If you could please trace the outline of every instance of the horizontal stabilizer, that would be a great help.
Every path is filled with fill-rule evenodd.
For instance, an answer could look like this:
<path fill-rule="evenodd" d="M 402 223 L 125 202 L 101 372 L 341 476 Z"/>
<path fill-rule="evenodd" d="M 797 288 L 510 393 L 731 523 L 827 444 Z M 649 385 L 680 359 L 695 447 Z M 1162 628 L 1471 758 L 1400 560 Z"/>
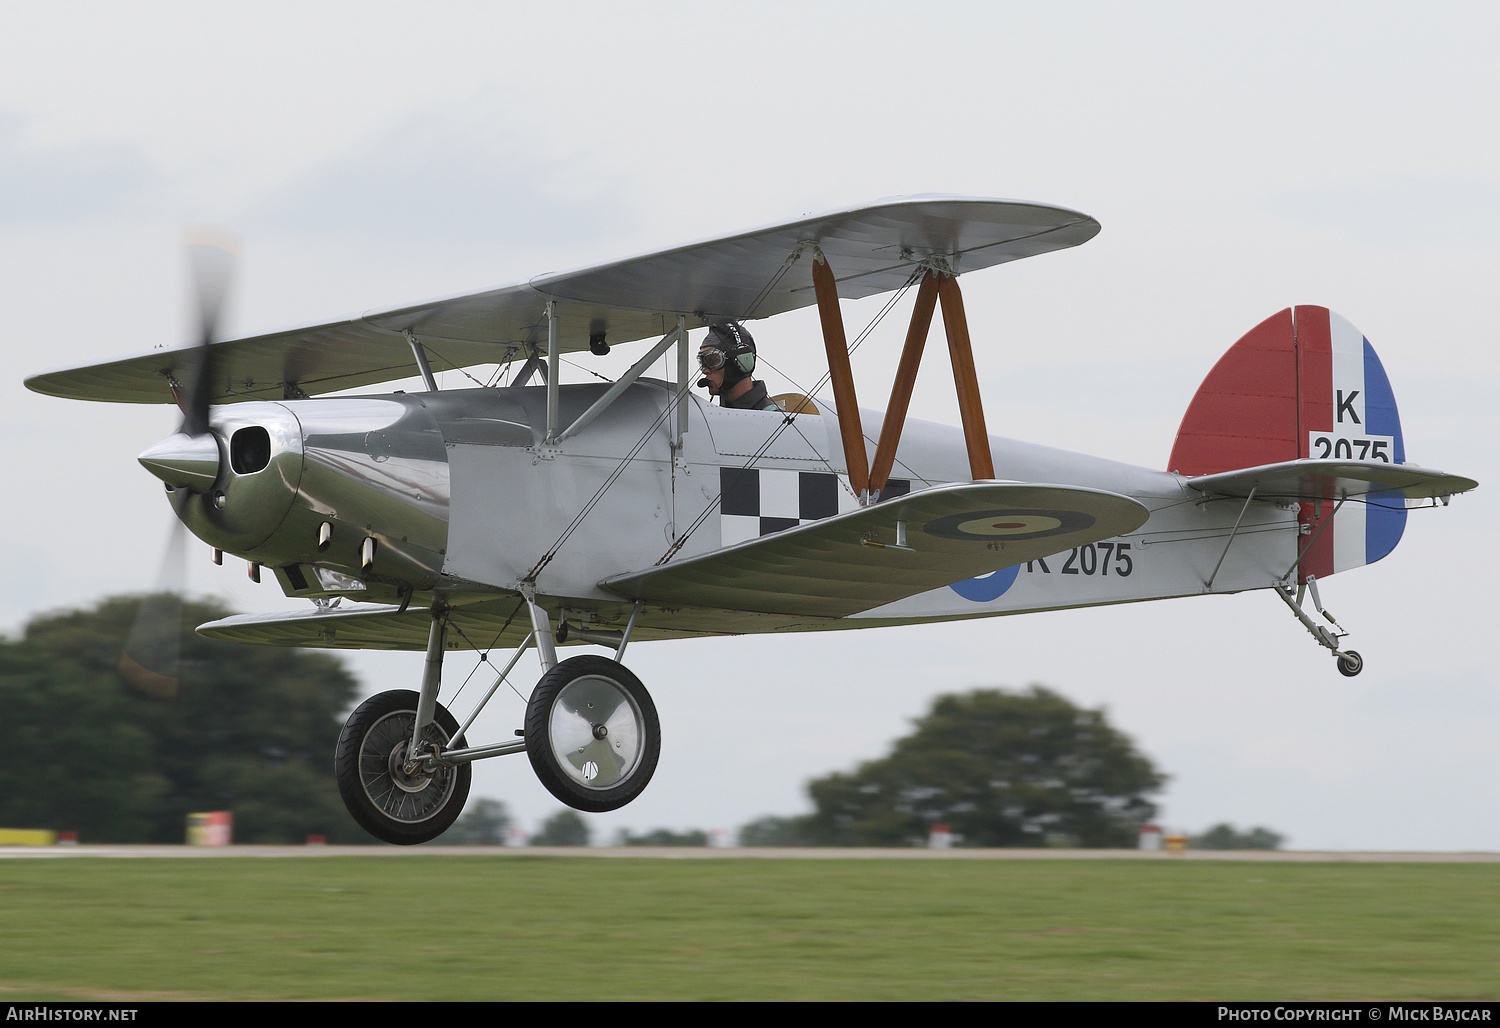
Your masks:
<path fill-rule="evenodd" d="M 1225 496 L 1248 497 L 1253 489 L 1256 498 L 1305 501 L 1332 500 L 1378 493 L 1399 492 L 1408 500 L 1442 498 L 1474 489 L 1479 484 L 1475 480 L 1406 464 L 1318 459 L 1302 459 L 1189 478 L 1186 484 L 1204 493 Z"/>
<path fill-rule="evenodd" d="M 1147 521 L 1148 509 L 1129 497 L 1107 491 L 1060 485 L 978 482 L 934 487 L 705 554 L 605 580 L 601 586 L 628 598 L 684 605 L 818 617 L 842 617 L 1094 541 L 1128 533 Z"/>

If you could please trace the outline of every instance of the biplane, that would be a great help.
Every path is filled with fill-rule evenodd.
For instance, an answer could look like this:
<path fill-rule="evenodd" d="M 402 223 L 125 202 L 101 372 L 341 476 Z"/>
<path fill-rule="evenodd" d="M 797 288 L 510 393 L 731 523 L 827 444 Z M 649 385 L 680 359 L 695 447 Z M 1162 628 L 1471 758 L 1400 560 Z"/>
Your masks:
<path fill-rule="evenodd" d="M 376 694 L 351 713 L 335 749 L 339 788 L 355 820 L 381 840 L 410 845 L 438 837 L 462 811 L 475 760 L 525 752 L 544 787 L 573 808 L 601 812 L 627 804 L 649 784 L 660 753 L 659 719 L 648 691 L 623 662 L 631 642 L 733 634 L 856 629 L 1258 589 L 1277 595 L 1348 676 L 1363 666 L 1319 598 L 1318 581 L 1387 555 L 1401 539 L 1409 508 L 1439 505 L 1476 482 L 1407 463 L 1395 398 L 1376 351 L 1348 321 L 1322 307 L 1294 306 L 1268 317 L 1229 349 L 1192 398 L 1165 469 L 1148 469 L 988 434 L 959 276 L 1087 242 L 1101 226 L 1081 212 L 1034 202 L 921 195 L 886 200 L 477 293 L 284 332 L 220 342 L 213 337 L 224 275 L 204 277 L 200 343 L 28 378 L 32 390 L 76 399 L 180 405 L 182 428 L 140 454 L 187 530 L 311 603 L 301 612 L 233 616 L 197 627 L 210 638 L 283 646 L 425 650 L 420 688 Z M 694 330 L 729 321 L 744 323 L 816 305 L 828 359 L 827 383 L 778 397 L 779 410 L 726 409 L 694 394 Z M 858 406 L 840 300 L 915 293 L 900 364 L 884 411 Z M 956 429 L 905 416 L 934 315 L 941 315 L 962 421 Z M 476 716 L 529 650 L 542 666 L 517 737 L 480 745 L 466 739 Z M 462 723 L 439 702 L 447 650 L 511 651 L 489 690 Z M 560 358 L 645 341 L 643 355 L 613 382 L 563 383 Z M 434 368 L 500 368 L 473 388 L 438 388 Z M 358 393 L 359 389 L 418 376 L 423 390 Z M 126 656 L 135 674 L 173 675 Z M 659 360 L 676 374 L 647 376 Z"/>

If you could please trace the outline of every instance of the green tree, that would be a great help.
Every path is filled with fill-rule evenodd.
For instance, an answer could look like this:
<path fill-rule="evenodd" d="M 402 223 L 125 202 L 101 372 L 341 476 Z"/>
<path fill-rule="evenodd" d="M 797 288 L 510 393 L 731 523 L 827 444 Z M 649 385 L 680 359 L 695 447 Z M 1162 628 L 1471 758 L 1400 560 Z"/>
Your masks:
<path fill-rule="evenodd" d="M 116 668 L 141 597 L 108 598 L 93 609 L 44 615 L 30 622 L 20 640 L 0 642 L 0 708 L 7 712 L 7 757 L 0 764 L 0 825 L 77 830 L 84 842 L 182 842 L 189 811 L 232 810 L 236 842 L 293 843 L 319 833 L 334 841 L 369 841 L 343 809 L 333 777 L 331 756 L 343 715 L 357 694 L 356 683 L 333 656 L 281 648 L 236 645 L 182 633 L 180 683 L 175 699 L 146 697 L 124 682 Z M 226 611 L 213 604 L 185 603 L 184 622 L 190 626 L 225 616 Z"/>
<path fill-rule="evenodd" d="M 740 828 L 738 836 L 739 845 L 743 847 L 806 847 L 814 844 L 810 836 L 809 816 L 785 817 L 768 815 L 748 823 Z"/>
<path fill-rule="evenodd" d="M 580 815 L 571 809 L 564 809 L 545 821 L 540 830 L 530 841 L 533 846 L 588 846 L 590 842 L 590 830 Z"/>
<path fill-rule="evenodd" d="M 513 822 L 507 807 L 503 802 L 488 797 L 470 801 L 467 808 L 454 824 L 436 840 L 439 845 L 501 846 L 506 844 L 508 832 Z"/>
<path fill-rule="evenodd" d="M 837 773 L 809 784 L 816 810 L 806 823 L 811 837 L 820 844 L 897 846 L 922 844 L 934 824 L 949 824 L 959 845 L 985 847 L 1072 845 L 1087 847 L 1134 846 L 1140 825 L 1156 812 L 1145 796 L 1160 789 L 1166 780 L 1122 733 L 1108 725 L 1103 711 L 1079 708 L 1057 693 L 1035 685 L 1025 694 L 990 690 L 939 697 L 911 735 L 897 741 L 890 756 L 863 764 L 853 773 Z"/>
<path fill-rule="evenodd" d="M 1283 836 L 1267 828 L 1255 827 L 1242 833 L 1229 823 L 1219 823 L 1201 834 L 1188 838 L 1188 848 L 1208 850 L 1278 850 L 1285 840 Z"/>
<path fill-rule="evenodd" d="M 660 828 L 638 836 L 634 835 L 627 829 L 621 829 L 618 836 L 620 846 L 704 847 L 708 845 L 708 834 L 700 829 L 679 833 L 664 828 Z"/>

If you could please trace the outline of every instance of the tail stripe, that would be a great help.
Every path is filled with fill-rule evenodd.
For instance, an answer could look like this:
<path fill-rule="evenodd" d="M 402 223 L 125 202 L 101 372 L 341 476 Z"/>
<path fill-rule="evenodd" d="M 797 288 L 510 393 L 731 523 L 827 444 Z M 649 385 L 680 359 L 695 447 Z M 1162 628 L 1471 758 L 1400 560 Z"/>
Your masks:
<path fill-rule="evenodd" d="M 1372 436 L 1391 436 L 1393 440 L 1393 462 L 1400 464 L 1405 463 L 1404 443 L 1394 394 L 1384 369 L 1369 342 L 1361 339 L 1364 360 L 1365 402 L 1369 431 Z M 1402 539 L 1406 522 L 1405 497 L 1399 492 L 1371 494 L 1366 507 L 1366 562 L 1373 563 L 1390 553 Z"/>
<path fill-rule="evenodd" d="M 1182 475 L 1205 475 L 1299 458 L 1406 462 L 1399 418 L 1389 381 L 1375 351 L 1354 325 L 1323 307 L 1301 306 L 1281 311 L 1252 329 L 1220 359 L 1203 383 L 1184 417 L 1168 467 Z M 1299 568 L 1300 577 L 1324 576 L 1378 560 L 1395 548 L 1405 528 L 1404 500 L 1400 495 L 1376 494 L 1343 505 L 1335 524 L 1326 524 L 1337 502 L 1303 503 L 1300 518 L 1310 541 Z"/>

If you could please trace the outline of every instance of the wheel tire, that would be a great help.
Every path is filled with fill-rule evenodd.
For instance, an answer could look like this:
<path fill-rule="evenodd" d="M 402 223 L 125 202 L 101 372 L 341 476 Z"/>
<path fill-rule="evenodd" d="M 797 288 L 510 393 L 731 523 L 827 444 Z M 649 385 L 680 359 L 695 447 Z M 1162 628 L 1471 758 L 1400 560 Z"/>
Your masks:
<path fill-rule="evenodd" d="M 576 809 L 593 812 L 611 811 L 629 803 L 645 789 L 656 769 L 660 751 L 660 723 L 650 695 L 638 679 L 622 665 L 605 657 L 585 655 L 559 662 L 541 678 L 529 701 L 525 725 L 526 751 L 539 781 L 559 800 Z"/>
<path fill-rule="evenodd" d="M 441 769 L 433 776 L 406 776 L 399 767 L 409 745 L 415 723 L 418 693 L 410 690 L 393 690 L 368 698 L 353 711 L 341 733 L 335 756 L 335 770 L 341 796 L 353 819 L 372 835 L 385 842 L 401 845 L 425 843 L 444 833 L 461 813 L 471 786 L 472 766 L 467 763 Z M 446 744 L 458 731 L 457 721 L 439 704 L 435 710 L 435 735 Z M 454 745 L 464 745 L 461 736 Z"/>
<path fill-rule="evenodd" d="M 1340 673 L 1347 677 L 1357 676 L 1363 670 L 1363 659 L 1357 651 L 1349 650 L 1337 658 L 1337 666 Z"/>

